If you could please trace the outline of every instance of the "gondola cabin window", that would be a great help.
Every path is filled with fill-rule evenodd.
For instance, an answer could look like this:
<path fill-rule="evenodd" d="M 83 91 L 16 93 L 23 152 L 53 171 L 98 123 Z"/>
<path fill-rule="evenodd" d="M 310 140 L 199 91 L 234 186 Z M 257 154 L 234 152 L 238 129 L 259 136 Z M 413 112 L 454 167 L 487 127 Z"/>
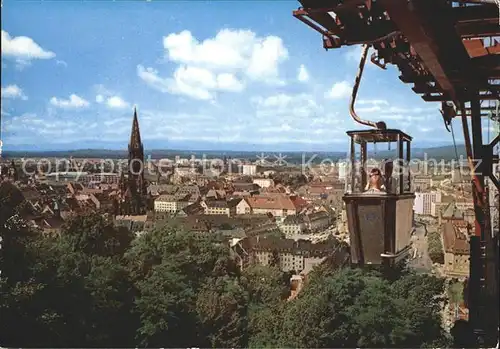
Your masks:
<path fill-rule="evenodd" d="M 398 130 L 377 130 L 350 131 L 346 133 L 350 136 L 351 143 L 350 160 L 348 164 L 348 175 L 346 176 L 347 190 L 343 198 L 346 208 L 351 251 L 351 261 L 355 264 L 391 264 L 405 257 L 411 248 L 411 233 L 413 225 L 413 208 L 414 195 L 411 191 L 411 179 L 409 170 L 411 137 Z M 368 160 L 368 144 L 379 143 L 392 144 L 396 155 L 392 158 Z"/>

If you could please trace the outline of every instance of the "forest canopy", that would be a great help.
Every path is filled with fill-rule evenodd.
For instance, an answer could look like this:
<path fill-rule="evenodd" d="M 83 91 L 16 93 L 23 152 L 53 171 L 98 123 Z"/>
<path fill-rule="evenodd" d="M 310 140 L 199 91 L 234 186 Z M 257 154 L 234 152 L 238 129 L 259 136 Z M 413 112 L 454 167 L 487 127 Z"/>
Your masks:
<path fill-rule="evenodd" d="M 446 345 L 447 338 L 441 326 L 440 303 L 445 292 L 443 280 L 427 275 L 417 275 L 405 269 L 389 281 L 378 272 L 348 268 L 336 271 L 323 267 L 315 268 L 304 288 L 295 299 L 288 301 L 290 279 L 276 267 L 253 265 L 241 271 L 231 257 L 229 249 L 218 237 L 187 232 L 167 228 L 135 237 L 126 230 L 116 228 L 103 217 L 91 214 L 74 217 L 67 222 L 59 236 L 44 236 L 34 231 L 14 212 L 7 212 L 2 204 L 0 215 L 2 231 L 1 261 L 2 265 L 0 310 L 1 314 L 0 346 L 7 347 L 250 347 L 315 347 L 320 348 L 343 347 L 442 347 Z"/>

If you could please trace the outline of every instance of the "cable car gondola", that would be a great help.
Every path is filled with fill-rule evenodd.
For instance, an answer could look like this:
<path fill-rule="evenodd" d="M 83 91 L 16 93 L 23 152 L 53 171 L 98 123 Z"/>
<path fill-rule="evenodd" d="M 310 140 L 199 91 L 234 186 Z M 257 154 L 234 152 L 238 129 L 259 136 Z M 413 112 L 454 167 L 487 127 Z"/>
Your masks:
<path fill-rule="evenodd" d="M 354 120 L 360 124 L 372 127 L 372 129 L 350 131 L 346 132 L 350 139 L 350 174 L 347 178 L 347 189 L 343 198 L 346 208 L 348 228 L 350 237 L 351 263 L 355 265 L 393 265 L 407 256 L 411 250 L 411 234 L 413 226 L 413 205 L 415 196 L 412 190 L 410 172 L 408 166 L 411 154 L 411 137 L 400 130 L 387 128 L 384 122 L 374 122 L 361 120 L 353 109 L 369 46 L 364 45 L 359 68 L 352 94 L 350 106 L 350 113 Z M 367 171 L 367 147 L 369 143 L 377 144 L 382 143 L 396 143 L 397 159 L 385 161 L 369 173 Z M 393 163 L 397 164 L 397 176 L 393 175 Z M 358 153 L 360 158 L 355 158 Z"/>

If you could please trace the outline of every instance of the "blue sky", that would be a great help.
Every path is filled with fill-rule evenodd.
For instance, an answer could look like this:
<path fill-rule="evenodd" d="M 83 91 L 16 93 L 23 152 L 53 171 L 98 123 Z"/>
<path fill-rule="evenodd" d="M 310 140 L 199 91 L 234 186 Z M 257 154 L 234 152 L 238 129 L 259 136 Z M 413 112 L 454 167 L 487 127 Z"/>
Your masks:
<path fill-rule="evenodd" d="M 351 121 L 348 111 L 349 97 L 359 61 L 360 46 L 327 51 L 322 48 L 321 36 L 291 15 L 300 3 L 292 1 L 241 1 L 225 2 L 181 1 L 91 1 L 87 2 L 69 1 L 28 2 L 4 0 L 2 11 L 2 116 L 4 149 L 32 149 L 125 148 L 129 138 L 134 104 L 137 108 L 144 146 L 164 149 L 182 146 L 227 149 L 248 147 L 285 150 L 344 150 L 347 145 L 345 130 L 362 128 Z M 445 131 L 438 109 L 440 104 L 424 102 L 399 80 L 396 68 L 391 66 L 386 72 L 368 62 L 358 95 L 357 111 L 361 116 L 375 120 L 385 120 L 389 127 L 402 129 L 414 136 L 416 143 L 426 145 L 452 144 L 451 134 Z M 460 124 L 455 120 L 457 142 L 463 143 Z"/>

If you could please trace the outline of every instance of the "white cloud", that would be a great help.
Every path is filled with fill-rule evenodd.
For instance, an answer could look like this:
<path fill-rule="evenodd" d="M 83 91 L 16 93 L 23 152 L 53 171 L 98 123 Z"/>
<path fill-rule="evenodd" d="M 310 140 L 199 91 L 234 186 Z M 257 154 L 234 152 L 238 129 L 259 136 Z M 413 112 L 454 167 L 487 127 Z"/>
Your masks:
<path fill-rule="evenodd" d="M 6 120 L 5 124 L 6 138 L 8 137 L 8 144 L 32 144 L 34 139 L 41 145 L 49 143 L 65 143 L 77 140 L 86 134 L 81 130 L 87 130 L 91 134 L 100 136 L 99 132 L 96 132 L 96 124 L 87 120 L 80 120 L 57 118 L 48 118 L 47 115 L 38 115 L 34 113 L 27 113 L 20 115 L 16 115 Z"/>
<path fill-rule="evenodd" d="M 98 84 L 93 87 L 98 95 L 109 96 L 115 94 L 113 93 L 115 92 L 111 91 L 103 85 L 102 84 Z"/>
<path fill-rule="evenodd" d="M 257 97 L 252 100 L 258 105 L 256 106 L 267 108 L 271 107 L 278 108 L 284 108 L 289 106 L 294 99 L 293 96 L 282 93 L 280 94 L 274 95 L 266 97 Z"/>
<path fill-rule="evenodd" d="M 70 99 L 61 99 L 54 97 L 53 96 L 50 100 L 50 104 L 56 107 L 58 107 L 64 109 L 78 109 L 88 107 L 90 103 L 84 99 L 74 94 L 71 94 L 69 98 Z"/>
<path fill-rule="evenodd" d="M 313 95 L 307 94 L 296 94 L 292 95 L 283 93 L 278 94 L 265 97 L 260 96 L 252 98 L 251 101 L 256 107 L 256 116 L 260 118 L 285 117 L 289 120 L 294 119 L 302 123 L 316 117 L 322 113 L 323 109 L 316 101 Z"/>
<path fill-rule="evenodd" d="M 17 68 L 21 69 L 30 64 L 31 61 L 35 59 L 51 59 L 55 57 L 55 53 L 44 49 L 40 46 L 31 38 L 24 36 L 11 37 L 6 31 L 2 30 L 1 35 L 1 44 L 2 48 L 1 52 L 2 56 L 13 58 L 17 61 Z"/>
<path fill-rule="evenodd" d="M 389 102 L 385 100 L 375 99 L 371 99 L 367 100 L 356 100 L 356 104 L 359 105 L 389 105 Z"/>
<path fill-rule="evenodd" d="M 131 105 L 119 96 L 104 97 L 103 95 L 99 94 L 98 96 L 97 94 L 96 99 L 95 99 L 97 103 L 101 104 L 105 103 L 109 108 L 116 109 L 122 109 L 127 108 Z"/>
<path fill-rule="evenodd" d="M 355 64 L 359 64 L 361 57 L 362 49 L 362 45 L 355 45 L 355 46 L 344 48 L 345 51 L 344 51 L 343 55 L 345 60 L 350 63 Z M 368 51 L 365 66 L 365 68 L 378 68 L 377 66 L 370 61 L 371 53 L 373 50 L 371 47 Z"/>
<path fill-rule="evenodd" d="M 198 112 L 186 113 L 169 113 L 162 110 L 139 110 L 139 121 L 144 140 L 163 142 L 183 141 L 225 143 L 247 143 L 253 145 L 275 145 L 279 148 L 281 144 L 298 144 L 294 149 L 305 150 L 345 150 L 347 143 L 346 130 L 358 127 L 346 113 L 324 111 L 316 101 L 313 95 L 305 94 L 277 94 L 270 96 L 256 97 L 252 99 L 253 109 L 245 109 L 243 104 L 241 110 L 237 114 L 233 114 L 233 109 L 221 110 L 210 105 L 205 105 Z M 102 143 L 95 144 L 91 142 L 115 142 L 119 144 L 126 144 L 130 131 L 131 116 L 119 116 L 106 109 L 101 109 L 96 117 L 69 115 L 65 116 L 66 112 L 55 111 L 52 115 L 47 114 L 36 117 L 8 118 L 6 122 L 8 129 L 9 143 L 28 144 L 29 139 L 38 138 L 42 144 L 78 142 L 84 141 L 94 147 L 102 147 Z M 375 113 L 366 117 L 371 120 L 386 120 L 390 126 L 402 125 L 407 121 L 411 130 L 410 134 L 421 139 L 423 133 L 414 125 L 421 125 L 425 127 L 432 127 L 432 123 L 424 123 L 420 120 L 428 114 L 412 116 L 400 114 L 392 114 L 388 112 L 383 115 Z M 341 148 L 331 148 L 332 144 L 337 145 Z M 12 136 L 16 132 L 22 138 Z M 162 143 L 167 148 L 169 143 Z"/>
<path fill-rule="evenodd" d="M 299 68 L 298 73 L 297 79 L 301 82 L 306 82 L 308 81 L 310 77 L 308 72 L 305 66 L 306 65 L 301 64 Z"/>
<path fill-rule="evenodd" d="M 425 108 L 415 107 L 411 108 L 407 107 L 400 107 L 392 106 L 390 107 L 383 110 L 385 110 L 394 113 L 407 113 L 405 114 L 412 113 L 421 113 L 438 112 L 438 108 L 436 107 L 432 108 Z"/>
<path fill-rule="evenodd" d="M 236 78 L 233 74 L 227 73 L 224 73 L 217 75 L 217 83 L 220 89 L 223 90 L 229 91 L 238 92 L 242 91 L 244 89 L 244 85 L 239 81 Z"/>
<path fill-rule="evenodd" d="M 377 112 L 382 110 L 382 108 L 380 106 L 376 105 L 368 107 L 357 107 L 355 106 L 354 108 L 356 112 L 366 112 L 364 113 Z"/>
<path fill-rule="evenodd" d="M 95 98 L 96 103 L 103 104 L 112 109 L 124 109 L 130 107 L 130 103 L 123 99 L 119 94 L 108 89 L 102 85 L 97 85 L 93 88 L 96 90 L 97 94 Z"/>
<path fill-rule="evenodd" d="M 277 126 L 273 126 L 263 127 L 259 129 L 258 130 L 259 133 L 273 133 L 288 132 L 293 130 L 293 128 L 287 123 L 282 123 L 282 124 Z"/>
<path fill-rule="evenodd" d="M 282 39 L 276 36 L 260 37 L 250 30 L 242 30 L 222 29 L 213 37 L 200 42 L 188 31 L 170 34 L 163 39 L 163 45 L 169 60 L 179 63 L 203 67 L 210 69 L 229 72 L 242 71 L 252 78 L 262 80 L 278 79 L 278 64 L 288 58 L 288 51 L 284 46 Z"/>
<path fill-rule="evenodd" d="M 279 77 L 279 64 L 288 58 L 288 50 L 284 47 L 282 39 L 276 36 L 260 37 L 250 30 L 242 30 L 222 29 L 213 37 L 200 42 L 187 30 L 177 33 L 172 33 L 163 38 L 163 46 L 166 51 L 165 55 L 168 60 L 179 64 L 171 77 L 162 77 L 155 68 L 138 65 L 137 70 L 138 76 L 152 87 L 162 92 L 188 96 L 195 99 L 213 101 L 219 91 L 232 92 L 240 92 L 244 90 L 246 85 L 245 80 L 258 81 L 273 84 L 283 85 L 283 81 Z"/>
<path fill-rule="evenodd" d="M 260 134 L 266 134 L 273 133 L 279 138 L 288 138 L 288 142 L 297 143 L 304 142 L 308 139 L 312 143 L 318 141 L 321 143 L 328 143 L 332 141 L 331 137 L 318 139 L 319 129 L 328 128 L 330 133 L 341 132 L 343 123 L 336 114 L 326 113 L 321 104 L 317 102 L 314 95 L 305 93 L 299 94 L 290 94 L 280 93 L 274 95 L 263 97 L 255 97 L 250 100 L 255 107 L 255 117 L 250 117 L 247 129 L 255 129 L 258 135 L 257 138 L 261 138 Z"/>
<path fill-rule="evenodd" d="M 1 98 L 4 99 L 18 99 L 27 100 L 27 96 L 24 94 L 22 89 L 16 85 L 9 85 L 5 87 L 1 87 Z"/>
<path fill-rule="evenodd" d="M 152 68 L 145 68 L 141 65 L 137 65 L 137 70 L 138 76 L 144 81 L 152 87 L 162 92 L 168 92 L 173 94 L 184 95 L 195 99 L 204 100 L 210 100 L 215 98 L 215 91 L 241 92 L 245 87 L 232 73 L 225 73 L 215 74 L 211 71 L 207 69 L 199 67 L 180 65 L 174 73 L 173 78 L 164 78 L 159 76 L 158 71 Z"/>
<path fill-rule="evenodd" d="M 114 96 L 107 99 L 107 105 L 111 108 L 121 109 L 129 107 L 129 104 L 121 98 L 118 96 Z"/>
<path fill-rule="evenodd" d="M 274 83 L 279 82 L 278 73 L 278 64 L 288 58 L 288 51 L 284 46 L 281 38 L 274 36 L 269 36 L 264 39 L 258 39 L 254 40 L 252 52 L 248 68 L 246 72 L 249 77 L 255 80 L 259 80 Z"/>
<path fill-rule="evenodd" d="M 351 95 L 352 91 L 352 87 L 349 82 L 345 81 L 340 81 L 342 82 L 335 83 L 330 90 L 326 93 L 326 97 L 329 98 L 336 99 L 340 99 L 345 98 Z"/>
<path fill-rule="evenodd" d="M 158 71 L 150 67 L 146 68 L 141 65 L 137 65 L 137 73 L 139 77 L 152 87 L 162 92 L 170 92 L 168 87 L 169 83 L 169 79 L 160 78 L 158 75 Z"/>

